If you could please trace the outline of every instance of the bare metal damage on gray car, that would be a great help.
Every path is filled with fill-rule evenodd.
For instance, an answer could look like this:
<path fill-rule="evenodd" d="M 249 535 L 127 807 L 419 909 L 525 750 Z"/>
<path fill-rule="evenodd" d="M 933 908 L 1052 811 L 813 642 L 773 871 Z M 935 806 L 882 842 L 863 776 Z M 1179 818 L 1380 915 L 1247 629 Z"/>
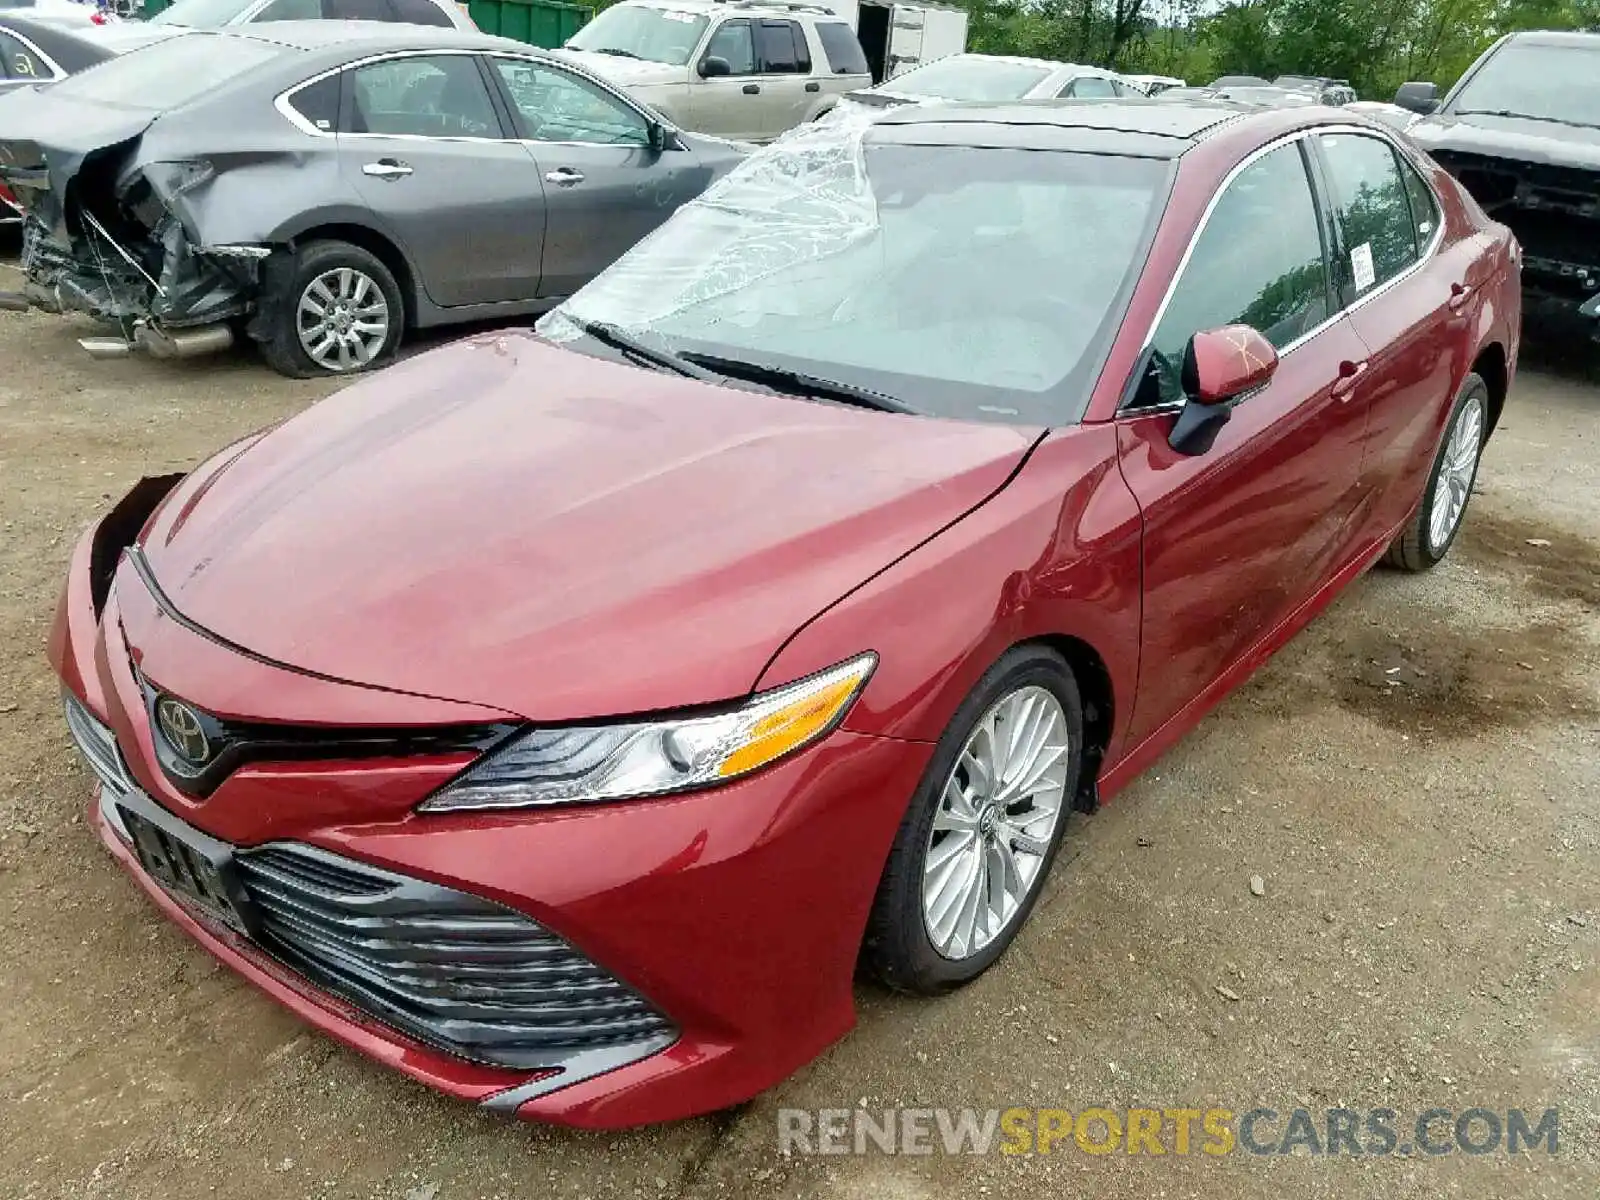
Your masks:
<path fill-rule="evenodd" d="M 250 33 L 193 33 L 159 42 L 52 86 L 0 97 L 0 178 L 26 210 L 23 237 L 24 290 L 8 304 L 86 313 L 112 327 L 115 336 L 84 339 L 85 349 L 110 356 L 137 348 L 182 358 L 225 348 L 239 330 L 259 344 L 270 365 L 287 374 L 342 373 L 378 365 L 393 353 L 404 329 L 542 312 L 573 292 L 745 156 L 749 147 L 679 132 L 608 85 L 517 42 L 451 30 L 284 21 Z"/>

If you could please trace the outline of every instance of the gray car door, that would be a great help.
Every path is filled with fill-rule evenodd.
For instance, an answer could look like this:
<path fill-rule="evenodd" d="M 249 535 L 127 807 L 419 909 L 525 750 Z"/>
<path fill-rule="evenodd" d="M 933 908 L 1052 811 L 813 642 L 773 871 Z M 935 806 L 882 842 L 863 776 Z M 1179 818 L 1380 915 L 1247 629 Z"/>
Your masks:
<path fill-rule="evenodd" d="M 491 55 L 492 75 L 499 80 L 529 153 L 537 163 L 545 189 L 545 227 L 540 296 L 550 298 L 569 295 L 585 284 L 700 190 L 705 172 L 688 149 L 654 150 L 650 143 L 650 119 L 638 106 L 603 84 L 542 59 Z"/>
<path fill-rule="evenodd" d="M 389 57 L 347 71 L 339 139 L 340 168 L 382 225 L 396 237 L 414 265 L 428 298 L 442 308 L 532 299 L 538 290 L 544 231 L 544 188 L 536 162 L 503 124 L 476 54 L 435 51 Z"/>

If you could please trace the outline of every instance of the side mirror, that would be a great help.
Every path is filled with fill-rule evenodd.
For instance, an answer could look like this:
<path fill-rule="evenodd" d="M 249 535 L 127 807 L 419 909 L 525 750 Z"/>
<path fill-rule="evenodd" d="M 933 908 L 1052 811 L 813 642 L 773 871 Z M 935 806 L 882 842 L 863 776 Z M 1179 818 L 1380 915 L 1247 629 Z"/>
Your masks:
<path fill-rule="evenodd" d="M 1187 397 L 1169 436 L 1169 445 L 1181 454 L 1194 455 L 1208 453 L 1235 405 L 1270 381 L 1279 363 L 1275 349 L 1258 331 L 1248 325 L 1231 325 L 1195 333 L 1186 348 L 1182 370 L 1182 385 Z"/>
<path fill-rule="evenodd" d="M 701 60 L 698 69 L 698 74 L 703 78 L 708 78 L 728 76 L 732 74 L 731 65 L 726 59 L 718 56 L 709 56 Z"/>
<path fill-rule="evenodd" d="M 651 120 L 647 126 L 647 143 L 650 150 L 655 153 L 661 153 L 666 149 L 668 142 L 668 134 L 666 129 L 660 122 Z"/>
<path fill-rule="evenodd" d="M 1395 94 L 1394 102 L 1397 106 L 1405 108 L 1420 115 L 1428 115 L 1436 111 L 1439 106 L 1439 91 L 1437 83 L 1414 81 L 1403 83 Z"/>

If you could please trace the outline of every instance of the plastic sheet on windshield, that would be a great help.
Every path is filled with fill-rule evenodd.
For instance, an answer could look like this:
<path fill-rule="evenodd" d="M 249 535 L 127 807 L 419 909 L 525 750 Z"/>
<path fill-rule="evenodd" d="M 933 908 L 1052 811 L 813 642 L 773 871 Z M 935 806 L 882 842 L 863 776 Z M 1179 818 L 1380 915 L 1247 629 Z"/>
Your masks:
<path fill-rule="evenodd" d="M 882 112 L 852 107 L 798 128 L 748 158 L 627 253 L 606 272 L 538 324 L 539 333 L 559 343 L 582 335 L 567 317 L 608 322 L 638 332 L 688 308 L 818 260 L 875 235 L 879 226 L 878 207 L 867 176 L 862 145 L 866 130 Z"/>

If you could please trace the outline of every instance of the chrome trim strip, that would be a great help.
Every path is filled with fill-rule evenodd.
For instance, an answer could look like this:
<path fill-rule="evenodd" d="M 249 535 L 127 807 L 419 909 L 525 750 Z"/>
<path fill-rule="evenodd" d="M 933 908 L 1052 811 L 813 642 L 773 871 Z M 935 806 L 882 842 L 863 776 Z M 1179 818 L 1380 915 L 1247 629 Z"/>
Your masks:
<path fill-rule="evenodd" d="M 1309 137 L 1333 133 L 1341 133 L 1369 137 L 1389 145 L 1410 166 L 1411 158 L 1386 131 L 1374 127 L 1328 124 L 1297 130 L 1254 150 L 1231 169 L 1209 201 L 1144 336 L 1139 353 L 1141 357 L 1152 345 L 1154 336 L 1220 199 L 1238 176 L 1266 154 Z M 1437 252 L 1443 236 L 1443 206 L 1424 175 L 1423 180 L 1434 200 L 1438 216 L 1432 238 L 1423 252 L 1406 269 L 1332 314 L 1327 319 L 1284 346 L 1277 354 L 1280 360 L 1324 331 L 1341 319 L 1405 279 L 1428 263 Z M 1174 411 L 1182 407 L 1182 401 L 1168 404 L 1131 409 L 1126 403 L 1118 407 L 1117 416 L 1132 413 L 1140 417 Z"/>
<path fill-rule="evenodd" d="M 580 1051 L 563 1060 L 558 1058 L 550 1065 L 560 1072 L 497 1092 L 479 1101 L 482 1108 L 510 1115 L 528 1101 L 641 1061 L 668 1048 L 677 1041 L 677 1034 L 663 1033 L 642 1042 Z"/>

